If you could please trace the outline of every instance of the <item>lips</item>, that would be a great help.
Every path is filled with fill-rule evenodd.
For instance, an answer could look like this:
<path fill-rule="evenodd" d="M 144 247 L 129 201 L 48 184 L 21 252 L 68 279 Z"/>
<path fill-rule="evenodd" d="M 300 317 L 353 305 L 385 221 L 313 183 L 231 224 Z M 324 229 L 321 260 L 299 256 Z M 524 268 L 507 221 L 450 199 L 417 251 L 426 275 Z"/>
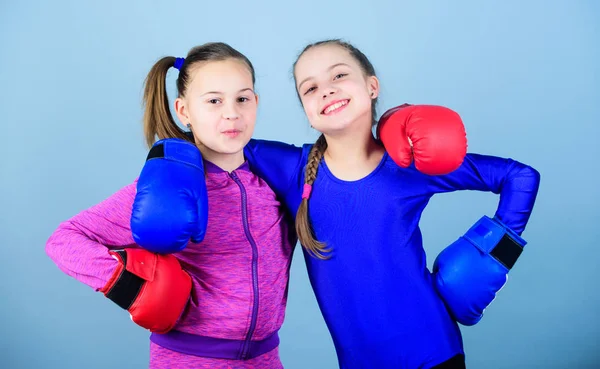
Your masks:
<path fill-rule="evenodd" d="M 321 114 L 326 115 L 328 115 L 338 111 L 342 109 L 348 104 L 350 100 L 348 99 L 345 99 L 341 100 L 337 100 L 333 101 L 324 107 L 322 111 L 321 110 Z"/>
<path fill-rule="evenodd" d="M 220 132 L 223 134 L 229 137 L 235 137 L 241 133 L 241 131 L 236 129 L 229 129 L 231 130 L 227 130 Z"/>

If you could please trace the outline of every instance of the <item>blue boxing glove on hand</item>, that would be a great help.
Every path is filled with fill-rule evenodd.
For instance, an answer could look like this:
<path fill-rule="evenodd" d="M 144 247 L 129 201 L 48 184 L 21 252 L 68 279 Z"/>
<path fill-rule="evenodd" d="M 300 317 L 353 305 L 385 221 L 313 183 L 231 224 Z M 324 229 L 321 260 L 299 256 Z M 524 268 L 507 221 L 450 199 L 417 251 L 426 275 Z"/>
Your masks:
<path fill-rule="evenodd" d="M 460 238 L 441 252 L 436 259 L 433 266 L 434 280 L 435 286 L 455 320 L 463 325 L 470 326 L 479 322 L 483 316 L 484 311 L 495 298 L 497 293 L 507 283 L 508 273 L 520 255 L 527 242 L 496 218 L 492 219 L 485 215 L 477 222 Z"/>
<path fill-rule="evenodd" d="M 196 242 L 202 241 L 205 235 L 208 217 L 208 201 L 204 169 L 201 152 L 193 143 L 180 139 L 162 139 L 155 143 L 150 151 L 137 183 L 137 192 L 135 197 L 130 225 L 135 242 L 147 250 L 161 254 L 177 252 L 185 248 L 189 241 Z"/>

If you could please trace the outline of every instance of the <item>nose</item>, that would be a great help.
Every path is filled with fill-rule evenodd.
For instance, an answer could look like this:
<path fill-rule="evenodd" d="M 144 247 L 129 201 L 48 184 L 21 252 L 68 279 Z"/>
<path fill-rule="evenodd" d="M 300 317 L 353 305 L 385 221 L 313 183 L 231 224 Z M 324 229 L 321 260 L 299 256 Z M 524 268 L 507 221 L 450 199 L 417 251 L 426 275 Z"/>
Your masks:
<path fill-rule="evenodd" d="M 336 89 L 332 87 L 328 87 L 330 88 L 325 89 L 323 93 L 323 99 L 326 99 L 327 97 L 332 95 L 336 93 Z"/>
<path fill-rule="evenodd" d="M 238 119 L 240 115 L 237 109 L 237 107 L 235 103 L 231 104 L 226 104 L 226 105 L 223 111 L 223 118 L 229 120 L 234 120 Z"/>

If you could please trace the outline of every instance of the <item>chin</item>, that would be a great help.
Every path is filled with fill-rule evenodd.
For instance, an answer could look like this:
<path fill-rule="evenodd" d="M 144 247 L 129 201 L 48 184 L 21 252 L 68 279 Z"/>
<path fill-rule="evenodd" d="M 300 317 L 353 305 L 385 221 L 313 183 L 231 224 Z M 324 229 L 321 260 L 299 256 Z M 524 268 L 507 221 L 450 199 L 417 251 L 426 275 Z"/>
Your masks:
<path fill-rule="evenodd" d="M 246 145 L 248 141 L 244 141 L 235 144 L 231 143 L 227 145 L 223 145 L 219 147 L 219 151 L 224 154 L 234 154 L 238 153 L 243 150 Z"/>
<path fill-rule="evenodd" d="M 342 132 L 352 126 L 352 121 L 343 120 L 342 121 L 330 122 L 329 123 L 323 122 L 317 125 L 313 126 L 316 130 L 324 134 L 329 135 L 334 135 L 338 133 Z"/>
<path fill-rule="evenodd" d="M 331 133 L 332 134 L 339 133 L 349 129 L 353 129 L 360 125 L 364 124 L 367 119 L 370 127 L 371 125 L 370 117 L 371 112 L 369 108 L 363 112 L 358 112 L 354 111 L 344 116 L 340 115 L 338 119 L 332 119 L 330 120 L 326 119 L 321 121 L 318 127 L 314 126 L 317 130 L 327 134 Z"/>

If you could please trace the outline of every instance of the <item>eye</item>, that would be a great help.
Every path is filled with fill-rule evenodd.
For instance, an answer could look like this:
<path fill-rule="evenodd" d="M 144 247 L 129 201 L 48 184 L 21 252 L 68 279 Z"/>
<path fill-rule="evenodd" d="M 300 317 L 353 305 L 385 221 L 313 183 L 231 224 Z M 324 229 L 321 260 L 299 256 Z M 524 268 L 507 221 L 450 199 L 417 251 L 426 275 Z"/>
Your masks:
<path fill-rule="evenodd" d="M 238 100 L 238 102 L 242 103 L 250 101 L 251 100 L 247 97 L 239 97 Z"/>
<path fill-rule="evenodd" d="M 211 99 L 209 99 L 208 102 L 210 104 L 217 104 L 221 101 L 219 99 L 215 98 Z"/>
<path fill-rule="evenodd" d="M 305 91 L 304 95 L 306 95 L 311 92 L 315 90 L 317 88 L 313 86 L 314 87 L 311 87 Z"/>
<path fill-rule="evenodd" d="M 337 79 L 341 78 L 347 75 L 346 73 L 339 73 L 341 74 L 337 74 L 334 78 L 334 80 Z"/>

